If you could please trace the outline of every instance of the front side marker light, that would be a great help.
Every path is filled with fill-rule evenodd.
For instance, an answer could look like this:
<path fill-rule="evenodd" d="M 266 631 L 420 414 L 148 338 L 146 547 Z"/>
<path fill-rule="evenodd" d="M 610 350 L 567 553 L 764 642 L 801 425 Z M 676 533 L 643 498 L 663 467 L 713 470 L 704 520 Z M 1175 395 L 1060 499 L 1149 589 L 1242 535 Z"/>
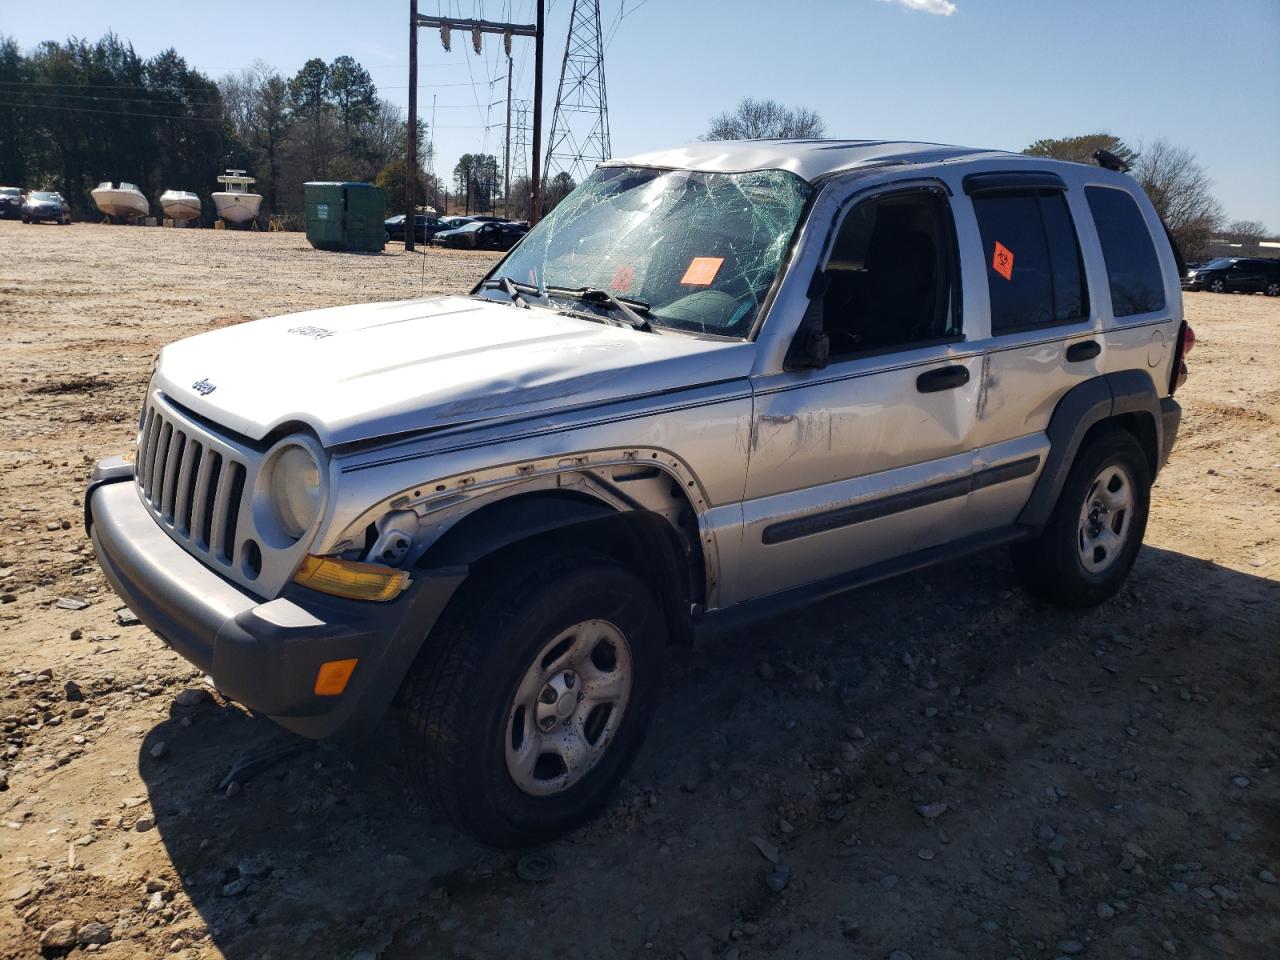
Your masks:
<path fill-rule="evenodd" d="M 359 661 L 355 658 L 324 662 L 318 670 L 314 686 L 314 693 L 318 696 L 336 696 L 343 693 Z"/>
<path fill-rule="evenodd" d="M 394 599 L 409 585 L 410 579 L 406 571 L 380 565 L 312 555 L 307 555 L 294 577 L 294 582 L 322 593 L 345 598 L 374 601 L 388 601 Z"/>

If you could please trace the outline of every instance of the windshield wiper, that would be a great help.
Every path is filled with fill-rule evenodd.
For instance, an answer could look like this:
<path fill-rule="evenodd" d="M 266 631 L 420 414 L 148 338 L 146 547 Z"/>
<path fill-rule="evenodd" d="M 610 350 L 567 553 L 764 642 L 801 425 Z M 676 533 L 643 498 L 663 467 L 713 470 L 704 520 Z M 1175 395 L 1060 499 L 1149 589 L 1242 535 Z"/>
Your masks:
<path fill-rule="evenodd" d="M 637 331 L 651 331 L 651 323 L 641 314 L 650 312 L 650 305 L 644 301 L 628 298 L 619 298 L 605 289 L 590 287 L 571 288 L 548 286 L 545 291 L 552 293 L 566 294 L 585 301 L 596 303 L 608 303 L 617 309 L 626 319 L 626 324 Z"/>
<path fill-rule="evenodd" d="M 505 292 L 516 306 L 527 309 L 532 309 L 528 303 L 521 294 L 522 291 L 536 294 L 540 293 L 537 287 L 515 281 L 509 275 L 485 280 L 481 285 L 482 288 L 496 288 Z"/>

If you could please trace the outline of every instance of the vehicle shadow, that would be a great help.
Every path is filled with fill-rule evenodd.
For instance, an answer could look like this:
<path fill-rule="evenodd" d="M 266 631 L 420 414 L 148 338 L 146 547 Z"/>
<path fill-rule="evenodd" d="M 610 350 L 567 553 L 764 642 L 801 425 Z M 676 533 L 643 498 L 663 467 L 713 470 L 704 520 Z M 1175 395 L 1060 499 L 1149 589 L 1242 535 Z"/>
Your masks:
<path fill-rule="evenodd" d="M 635 770 L 598 820 L 545 849 L 555 869 L 543 883 L 519 879 L 519 854 L 485 848 L 430 818 L 407 796 L 390 723 L 360 746 L 318 745 L 280 760 L 231 790 L 214 790 L 240 754 L 290 741 L 290 735 L 232 705 L 178 706 L 144 738 L 139 763 L 176 881 L 192 901 L 217 950 L 229 958 L 354 957 L 567 957 L 882 956 L 897 948 L 936 958 L 1020 953 L 1004 943 L 1059 940 L 1079 897 L 1087 922 L 1127 837 L 1137 837 L 1156 859 L 1120 878 L 1144 909 L 1100 931 L 1103 955 L 1119 955 L 1129 942 L 1160 943 L 1168 876 L 1158 861 L 1166 841 L 1186 862 L 1241 857 L 1250 864 L 1280 859 L 1277 786 L 1260 787 L 1224 814 L 1222 792 L 1233 771 L 1280 743 L 1280 720 L 1266 702 L 1280 677 L 1272 634 L 1280 606 L 1280 583 L 1148 546 L 1123 593 L 1097 610 L 1066 610 L 1041 604 L 1016 587 L 1009 557 L 1000 551 L 876 585 L 673 654 L 662 707 Z M 1227 957 L 1250 936 L 1280 938 L 1274 896 L 1269 910 L 1241 910 L 1222 929 L 1181 928 Z M 1045 821 L 1080 845 L 1059 854 L 1079 875 L 1046 867 Z M 924 821 L 916 808 L 940 801 L 949 811 Z M 1172 782 L 1188 820 L 1168 814 Z M 1224 815 L 1239 823 L 1236 842 L 1221 830 Z"/>

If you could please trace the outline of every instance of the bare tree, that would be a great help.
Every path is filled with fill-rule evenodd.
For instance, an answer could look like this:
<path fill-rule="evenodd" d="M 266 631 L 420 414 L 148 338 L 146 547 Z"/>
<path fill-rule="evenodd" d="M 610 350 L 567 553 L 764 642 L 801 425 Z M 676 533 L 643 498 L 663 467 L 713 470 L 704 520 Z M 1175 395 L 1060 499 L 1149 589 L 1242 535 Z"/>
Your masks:
<path fill-rule="evenodd" d="M 1132 173 L 1144 189 L 1167 226 L 1177 240 L 1185 256 L 1194 258 L 1202 254 L 1222 223 L 1222 208 L 1212 194 L 1212 181 L 1190 150 L 1159 138 L 1140 148 Z"/>
<path fill-rule="evenodd" d="M 1268 236 L 1268 231 L 1264 224 L 1258 221 L 1251 221 L 1237 220 L 1226 225 L 1219 233 L 1222 238 L 1234 243 L 1240 243 L 1247 246 L 1253 246 Z"/>
<path fill-rule="evenodd" d="M 825 123 L 816 111 L 802 107 L 787 107 L 775 100 L 744 97 L 732 111 L 724 112 L 711 119 L 709 129 L 702 140 L 732 140 L 774 138 L 817 138 L 825 135 Z"/>

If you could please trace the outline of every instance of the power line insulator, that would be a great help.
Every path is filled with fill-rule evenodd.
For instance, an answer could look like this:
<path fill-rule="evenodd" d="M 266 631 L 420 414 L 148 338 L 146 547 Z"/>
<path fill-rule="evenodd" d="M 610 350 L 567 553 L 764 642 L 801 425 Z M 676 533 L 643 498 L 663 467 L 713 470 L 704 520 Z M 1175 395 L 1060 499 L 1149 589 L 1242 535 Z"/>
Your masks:
<path fill-rule="evenodd" d="M 504 30 L 503 36 L 504 48 L 506 56 L 510 59 L 512 48 L 512 39 L 513 35 L 510 27 Z"/>
<path fill-rule="evenodd" d="M 482 42 L 483 32 L 479 26 L 474 26 L 472 32 L 472 39 L 474 51 L 477 55 L 482 54 Z"/>
<path fill-rule="evenodd" d="M 440 25 L 440 35 L 443 48 L 446 52 L 451 51 L 451 26 L 447 22 Z"/>

